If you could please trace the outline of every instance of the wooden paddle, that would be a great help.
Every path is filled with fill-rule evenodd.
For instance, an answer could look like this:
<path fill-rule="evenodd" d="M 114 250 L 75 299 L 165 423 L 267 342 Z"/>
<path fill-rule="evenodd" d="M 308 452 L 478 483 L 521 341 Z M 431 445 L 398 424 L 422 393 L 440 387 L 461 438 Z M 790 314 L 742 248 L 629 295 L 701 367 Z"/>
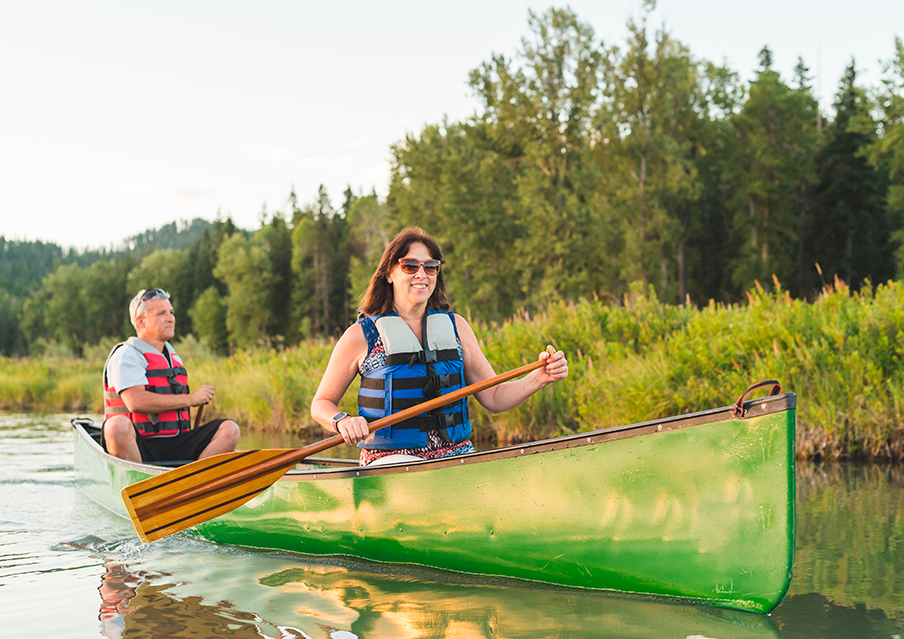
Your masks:
<path fill-rule="evenodd" d="M 337 435 L 299 449 L 268 449 L 232 452 L 208 457 L 125 487 L 121 493 L 140 540 L 150 542 L 180 531 L 228 512 L 248 501 L 274 483 L 286 472 L 306 457 L 343 443 L 343 436 Z M 532 363 L 427 401 L 370 423 L 368 430 L 372 432 L 465 398 L 493 386 L 513 379 L 546 365 L 546 359 Z M 551 356 L 554 352 L 550 345 L 547 349 Z"/>
<path fill-rule="evenodd" d="M 205 403 L 198 406 L 195 418 L 194 427 L 196 430 L 201 423 L 201 419 L 203 414 Z"/>

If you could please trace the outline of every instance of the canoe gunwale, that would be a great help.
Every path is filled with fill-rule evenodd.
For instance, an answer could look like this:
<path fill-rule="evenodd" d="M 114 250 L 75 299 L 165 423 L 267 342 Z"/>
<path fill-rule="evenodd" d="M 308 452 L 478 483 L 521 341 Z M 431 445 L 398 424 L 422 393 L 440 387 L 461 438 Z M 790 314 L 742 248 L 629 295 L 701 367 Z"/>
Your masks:
<path fill-rule="evenodd" d="M 125 460 L 109 454 L 103 448 L 88 431 L 85 427 L 86 423 L 95 428 L 100 428 L 89 418 L 76 417 L 70 420 L 71 425 L 86 445 L 90 447 L 96 454 L 105 459 L 107 463 L 129 470 L 133 470 L 149 474 L 158 474 L 171 470 L 171 467 L 158 466 Z"/>
<path fill-rule="evenodd" d="M 643 422 L 575 434 L 551 439 L 535 441 L 450 457 L 367 467 L 355 466 L 343 466 L 328 468 L 295 468 L 288 471 L 279 481 L 321 480 L 398 474 L 485 462 L 575 448 L 628 438 L 647 436 L 695 426 L 730 420 L 744 420 L 769 414 L 796 409 L 796 393 L 785 393 L 776 396 L 753 399 L 744 402 L 744 417 L 736 417 L 733 413 L 734 405 Z M 81 418 L 74 418 L 71 424 L 94 450 L 111 464 L 154 475 L 169 471 L 170 467 L 126 461 L 111 455 L 102 448 L 80 423 Z M 310 458 L 298 464 L 302 467 L 318 460 Z"/>
<path fill-rule="evenodd" d="M 565 449 L 570 449 L 622 439 L 647 436 L 727 420 L 742 420 L 796 409 L 796 393 L 786 393 L 777 396 L 749 400 L 744 403 L 745 413 L 743 417 L 734 417 L 734 405 L 639 423 L 586 432 L 550 439 L 519 444 L 451 457 L 367 467 L 316 469 L 292 469 L 280 480 L 310 480 L 373 476 L 430 470 L 472 463 L 486 462 L 532 454 L 540 454 Z"/>

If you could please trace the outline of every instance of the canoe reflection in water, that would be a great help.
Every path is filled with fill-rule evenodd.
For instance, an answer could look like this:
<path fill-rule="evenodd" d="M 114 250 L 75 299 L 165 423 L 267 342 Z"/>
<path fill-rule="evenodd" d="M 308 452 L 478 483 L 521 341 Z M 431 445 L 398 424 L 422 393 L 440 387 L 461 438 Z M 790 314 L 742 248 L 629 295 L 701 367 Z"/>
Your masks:
<path fill-rule="evenodd" d="M 213 549 L 184 538 L 165 551 L 144 551 L 133 569 L 121 561 L 106 559 L 100 585 L 102 634 L 109 639 L 136 637 L 300 637 L 315 639 L 347 639 L 457 637 L 606 637 L 695 636 L 743 639 L 782 637 L 769 617 L 738 611 L 636 599 L 507 580 L 486 580 L 435 570 L 390 566 L 342 558 L 322 559 L 223 548 Z"/>

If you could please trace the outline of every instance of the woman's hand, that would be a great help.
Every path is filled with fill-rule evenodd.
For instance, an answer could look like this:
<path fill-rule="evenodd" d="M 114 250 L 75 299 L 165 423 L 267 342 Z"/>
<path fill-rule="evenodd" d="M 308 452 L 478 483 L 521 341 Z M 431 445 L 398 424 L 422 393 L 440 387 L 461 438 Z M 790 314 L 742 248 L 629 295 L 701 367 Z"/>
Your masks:
<path fill-rule="evenodd" d="M 355 445 L 361 442 L 366 444 L 374 441 L 375 433 L 369 433 L 369 425 L 365 418 L 358 416 L 350 416 L 339 421 L 337 425 L 338 432 L 343 438 L 347 445 Z"/>
<path fill-rule="evenodd" d="M 541 382 L 546 383 L 551 383 L 563 380 L 568 377 L 568 364 L 563 351 L 560 350 L 551 355 L 546 350 L 540 353 L 540 360 L 547 359 L 547 365 L 541 369 Z"/>

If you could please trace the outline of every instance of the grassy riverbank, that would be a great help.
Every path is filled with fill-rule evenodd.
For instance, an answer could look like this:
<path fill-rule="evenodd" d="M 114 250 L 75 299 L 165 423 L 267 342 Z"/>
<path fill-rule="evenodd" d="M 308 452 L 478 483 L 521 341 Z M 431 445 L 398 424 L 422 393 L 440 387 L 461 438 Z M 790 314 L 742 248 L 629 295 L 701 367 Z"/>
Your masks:
<path fill-rule="evenodd" d="M 812 303 L 793 300 L 780 290 L 770 294 L 755 289 L 745 305 L 714 305 L 699 309 L 660 304 L 652 293 L 636 287 L 620 307 L 595 301 L 553 306 L 540 314 L 524 314 L 500 325 L 475 325 L 487 356 L 499 373 L 530 361 L 549 342 L 566 351 L 572 373 L 566 382 L 549 387 L 516 410 L 492 416 L 472 402 L 476 436 L 482 440 L 521 441 L 642 421 L 730 404 L 752 383 L 773 377 L 781 381 L 784 389 L 798 394 L 798 450 L 800 457 L 904 459 L 904 284 L 890 283 L 855 295 L 838 282 Z M 291 349 L 241 352 L 225 359 L 216 357 L 191 338 L 176 346 L 190 366 L 193 383 L 213 383 L 218 397 L 205 415 L 231 415 L 246 425 L 283 431 L 320 431 L 312 425 L 307 409 L 333 345 L 325 341 L 304 343 Z M 101 412 L 99 378 L 108 345 L 99 345 L 82 360 L 48 352 L 42 359 L 3 359 L 0 371 L 0 408 Z M 354 411 L 354 392 L 348 392 L 342 408 Z"/>

